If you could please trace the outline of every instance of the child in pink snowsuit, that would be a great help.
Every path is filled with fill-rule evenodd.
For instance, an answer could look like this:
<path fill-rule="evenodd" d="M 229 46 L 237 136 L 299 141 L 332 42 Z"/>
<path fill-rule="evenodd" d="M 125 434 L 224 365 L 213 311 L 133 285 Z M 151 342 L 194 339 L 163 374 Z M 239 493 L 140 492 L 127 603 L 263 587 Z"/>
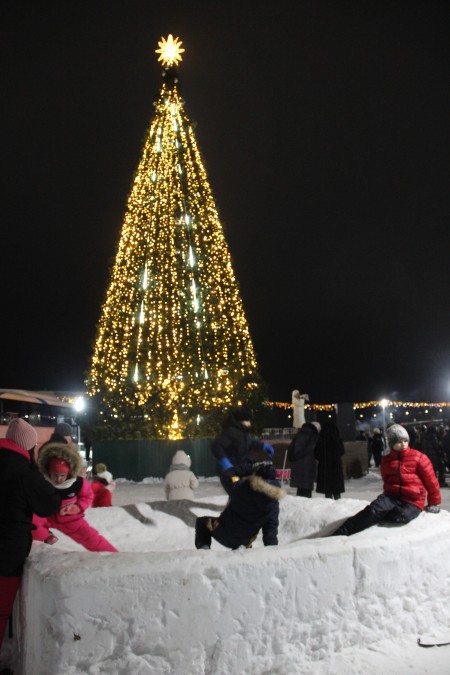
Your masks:
<path fill-rule="evenodd" d="M 92 489 L 88 481 L 80 475 L 82 470 L 82 461 L 77 451 L 71 445 L 54 442 L 45 446 L 39 457 L 39 465 L 44 475 L 60 492 L 62 498 L 60 511 L 51 516 L 46 518 L 33 517 L 33 523 L 36 528 L 33 532 L 33 538 L 51 544 L 57 542 L 57 538 L 48 528 L 53 527 L 59 530 L 90 551 L 100 551 L 117 552 L 116 548 L 109 543 L 98 531 L 87 523 L 84 517 L 86 509 L 91 505 L 93 497 Z"/>

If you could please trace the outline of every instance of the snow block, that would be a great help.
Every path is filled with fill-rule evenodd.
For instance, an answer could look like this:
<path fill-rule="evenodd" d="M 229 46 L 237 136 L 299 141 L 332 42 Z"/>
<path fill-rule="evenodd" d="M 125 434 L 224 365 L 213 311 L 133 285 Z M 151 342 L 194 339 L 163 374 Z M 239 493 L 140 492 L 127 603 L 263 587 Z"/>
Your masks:
<path fill-rule="evenodd" d="M 23 650 L 21 672 L 51 675 L 73 675 L 81 673 L 194 674 L 311 672 L 307 668 L 346 647 L 370 644 L 404 634 L 417 634 L 435 624 L 438 617 L 449 617 L 450 593 L 450 513 L 442 511 L 439 515 L 425 514 L 403 528 L 376 527 L 354 536 L 304 539 L 280 546 L 231 552 L 223 550 L 200 551 L 190 550 L 162 553 L 58 553 L 42 546 L 27 564 L 22 592 L 21 618 Z"/>

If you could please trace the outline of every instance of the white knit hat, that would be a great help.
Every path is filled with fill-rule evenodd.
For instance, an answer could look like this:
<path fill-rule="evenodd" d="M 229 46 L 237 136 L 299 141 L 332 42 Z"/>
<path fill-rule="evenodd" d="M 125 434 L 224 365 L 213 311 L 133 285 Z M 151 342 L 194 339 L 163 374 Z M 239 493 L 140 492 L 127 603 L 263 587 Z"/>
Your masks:
<path fill-rule="evenodd" d="M 9 424 L 6 433 L 6 438 L 14 442 L 23 449 L 29 451 L 33 449 L 37 443 L 37 434 L 34 428 L 22 418 L 14 418 Z"/>
<path fill-rule="evenodd" d="M 113 478 L 112 474 L 108 471 L 106 470 L 96 474 L 96 477 L 101 478 L 107 481 L 108 485 L 109 484 L 112 482 Z"/>
<path fill-rule="evenodd" d="M 396 443 L 400 442 L 405 441 L 409 442 L 409 436 L 407 430 L 402 426 L 398 424 L 394 424 L 388 427 L 386 432 L 387 436 L 388 445 L 391 449 Z"/>

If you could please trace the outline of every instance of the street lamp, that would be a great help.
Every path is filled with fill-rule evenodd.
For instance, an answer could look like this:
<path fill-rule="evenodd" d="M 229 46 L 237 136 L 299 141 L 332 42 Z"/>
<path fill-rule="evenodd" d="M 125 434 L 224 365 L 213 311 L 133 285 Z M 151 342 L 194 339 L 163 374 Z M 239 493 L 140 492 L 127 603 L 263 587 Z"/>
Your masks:
<path fill-rule="evenodd" d="M 383 435 L 386 436 L 386 408 L 390 402 L 386 399 L 381 399 L 380 404 L 383 410 Z"/>
<path fill-rule="evenodd" d="M 73 400 L 73 407 L 77 414 L 81 413 L 86 407 L 86 402 L 82 396 L 79 396 Z M 79 451 L 81 442 L 80 439 L 80 430 L 79 419 L 77 417 L 77 448 Z"/>
<path fill-rule="evenodd" d="M 74 409 L 78 412 L 82 412 L 84 409 L 86 404 L 84 399 L 82 396 L 78 396 L 80 397 L 75 398 L 73 404 Z"/>

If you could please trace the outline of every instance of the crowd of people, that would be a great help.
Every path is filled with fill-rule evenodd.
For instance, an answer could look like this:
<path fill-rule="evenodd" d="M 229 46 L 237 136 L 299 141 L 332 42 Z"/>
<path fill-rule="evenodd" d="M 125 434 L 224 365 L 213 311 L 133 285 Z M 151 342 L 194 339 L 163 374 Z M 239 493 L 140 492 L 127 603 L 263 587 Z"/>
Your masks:
<path fill-rule="evenodd" d="M 408 425 L 408 431 L 410 446 L 426 455 L 429 459 L 432 465 L 439 482 L 439 487 L 450 487 L 446 482 L 445 475 L 446 470 L 450 472 L 450 427 L 442 425 L 423 425 Z M 367 435 L 368 465 L 371 466 L 373 460 L 375 467 L 380 467 L 381 459 L 387 448 L 386 441 L 383 433 L 379 428 L 375 428 Z"/>

